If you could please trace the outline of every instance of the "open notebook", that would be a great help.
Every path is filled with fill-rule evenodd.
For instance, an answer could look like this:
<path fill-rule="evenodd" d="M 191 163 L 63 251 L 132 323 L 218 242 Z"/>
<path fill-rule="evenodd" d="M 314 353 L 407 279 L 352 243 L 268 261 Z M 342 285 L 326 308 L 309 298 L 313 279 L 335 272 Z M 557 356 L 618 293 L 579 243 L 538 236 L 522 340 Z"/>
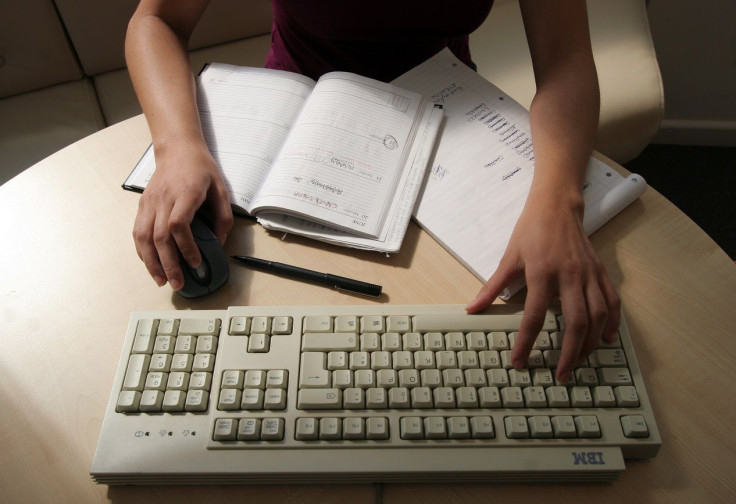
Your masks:
<path fill-rule="evenodd" d="M 345 72 L 329 72 L 316 81 L 292 72 L 213 63 L 207 65 L 197 78 L 197 98 L 203 134 L 214 159 L 222 170 L 234 211 L 253 216 L 266 228 L 300 234 L 337 244 L 386 252 L 396 252 L 400 248 L 442 119 L 442 109 L 431 104 L 419 94 L 382 82 Z M 156 169 L 153 149 L 150 146 L 122 187 L 142 192 Z"/>
<path fill-rule="evenodd" d="M 534 168 L 534 153 L 531 137 L 528 111 L 509 96 L 458 60 L 449 50 L 445 49 L 432 58 L 393 81 L 395 85 L 420 93 L 445 108 L 445 121 L 436 152 L 414 211 L 416 221 L 475 275 L 485 283 L 497 268 L 530 189 Z M 639 197 L 646 190 L 646 182 L 641 176 L 633 174 L 625 178 L 597 159 L 591 158 L 587 170 L 584 188 L 585 208 L 584 229 L 589 235 Z M 520 284 L 508 288 L 502 297 L 509 297 L 524 286 Z"/>

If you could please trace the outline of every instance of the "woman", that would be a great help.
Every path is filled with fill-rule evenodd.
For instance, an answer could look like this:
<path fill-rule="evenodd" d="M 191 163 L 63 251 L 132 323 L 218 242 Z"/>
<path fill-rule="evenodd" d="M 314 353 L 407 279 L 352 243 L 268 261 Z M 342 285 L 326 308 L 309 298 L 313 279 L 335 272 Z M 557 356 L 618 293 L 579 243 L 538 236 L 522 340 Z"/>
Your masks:
<path fill-rule="evenodd" d="M 528 290 L 522 324 L 511 361 L 518 368 L 524 367 L 550 301 L 559 297 L 567 326 L 556 378 L 566 383 L 576 365 L 591 352 L 601 338 L 612 340 L 619 323 L 619 298 L 582 227 L 584 205 L 582 191 L 584 172 L 594 145 L 599 106 L 598 82 L 590 45 L 585 0 L 546 2 L 519 0 L 538 89 L 530 109 L 531 130 L 535 148 L 535 172 L 529 196 L 499 267 L 466 309 L 472 313 L 488 307 L 504 287 L 520 276 L 525 276 Z M 158 286 L 169 282 L 175 291 L 184 284 L 176 249 L 195 268 L 201 260 L 188 226 L 196 210 L 206 201 L 215 216 L 214 232 L 223 243 L 233 223 L 227 189 L 203 138 L 195 98 L 195 87 L 186 52 L 188 39 L 209 1 L 142 0 L 129 24 L 126 45 L 127 65 L 153 137 L 157 169 L 141 198 L 133 234 L 137 251 Z M 344 0 L 272 0 L 274 23 L 271 48 L 265 66 L 303 73 L 313 78 L 332 70 L 350 71 L 389 81 L 448 46 L 462 61 L 472 66 L 467 35 L 483 23 L 493 0 L 466 0 L 452 3 L 426 0 L 417 1 L 375 0 L 371 2 Z"/>

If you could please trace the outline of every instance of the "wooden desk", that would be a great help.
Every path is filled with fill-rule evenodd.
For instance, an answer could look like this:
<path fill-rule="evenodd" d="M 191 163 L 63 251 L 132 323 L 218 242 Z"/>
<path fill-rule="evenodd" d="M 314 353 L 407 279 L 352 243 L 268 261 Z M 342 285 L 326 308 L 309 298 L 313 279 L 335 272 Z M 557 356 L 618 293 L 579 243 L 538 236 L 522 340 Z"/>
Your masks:
<path fill-rule="evenodd" d="M 137 117 L 102 131 L 59 152 L 0 187 L 1 274 L 0 393 L 0 501 L 7 502 L 174 502 L 212 502 L 247 498 L 267 502 L 375 502 L 379 496 L 387 503 L 492 501 L 597 502 L 725 502 L 736 496 L 736 346 L 734 342 L 736 323 L 736 265 L 694 223 L 652 189 L 594 236 L 595 244 L 621 294 L 625 312 L 664 444 L 656 459 L 627 462 L 628 469 L 617 483 L 598 485 L 454 485 L 179 487 L 108 488 L 94 484 L 88 475 L 130 312 L 135 309 L 203 309 L 245 304 L 356 304 L 372 302 L 323 288 L 234 267 L 229 284 L 210 298 L 188 301 L 154 285 L 135 253 L 131 235 L 138 197 L 119 186 L 150 140 L 144 119 Z M 272 235 L 251 222 L 239 219 L 226 247 L 228 252 L 254 255 L 294 264 L 320 266 L 343 275 L 382 283 L 385 294 L 378 302 L 403 304 L 468 302 L 482 285 L 427 235 L 412 224 L 401 253 L 391 258 Z"/>

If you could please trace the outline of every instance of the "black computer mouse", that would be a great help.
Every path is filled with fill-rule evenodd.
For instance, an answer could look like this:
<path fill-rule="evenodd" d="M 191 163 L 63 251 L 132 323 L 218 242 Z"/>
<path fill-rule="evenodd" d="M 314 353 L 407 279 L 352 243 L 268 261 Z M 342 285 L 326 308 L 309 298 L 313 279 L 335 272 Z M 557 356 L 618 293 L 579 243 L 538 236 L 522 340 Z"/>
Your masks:
<path fill-rule="evenodd" d="M 197 268 L 192 268 L 179 253 L 180 262 L 184 277 L 184 286 L 176 292 L 186 298 L 194 298 L 204 296 L 213 292 L 226 283 L 229 277 L 229 267 L 226 255 L 216 236 L 202 216 L 197 214 L 191 224 L 191 230 L 202 257 L 202 264 Z"/>

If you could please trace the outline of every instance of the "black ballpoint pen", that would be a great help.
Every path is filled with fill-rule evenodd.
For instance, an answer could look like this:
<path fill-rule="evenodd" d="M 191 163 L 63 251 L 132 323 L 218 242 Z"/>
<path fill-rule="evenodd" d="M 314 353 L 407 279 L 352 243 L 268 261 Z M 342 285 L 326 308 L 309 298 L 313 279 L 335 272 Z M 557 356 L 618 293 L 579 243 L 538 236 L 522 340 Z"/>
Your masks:
<path fill-rule="evenodd" d="M 246 256 L 230 256 L 234 259 L 246 265 L 257 269 L 261 269 L 268 272 L 298 279 L 319 283 L 339 289 L 369 296 L 377 297 L 381 296 L 382 286 L 368 283 L 327 273 L 323 273 L 302 268 L 282 263 Z"/>

